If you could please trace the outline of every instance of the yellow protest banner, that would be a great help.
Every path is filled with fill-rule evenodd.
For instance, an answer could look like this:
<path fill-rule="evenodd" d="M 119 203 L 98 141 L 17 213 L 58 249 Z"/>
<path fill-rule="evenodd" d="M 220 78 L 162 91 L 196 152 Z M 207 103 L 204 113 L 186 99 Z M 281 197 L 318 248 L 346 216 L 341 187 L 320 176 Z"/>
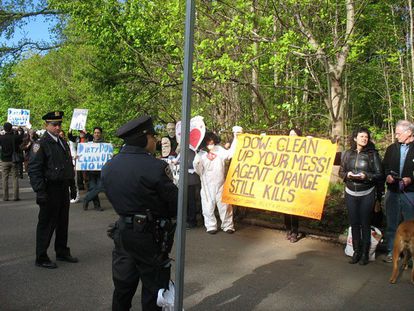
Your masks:
<path fill-rule="evenodd" d="M 321 219 L 324 204 L 337 147 L 328 140 L 315 138 L 292 136 L 264 136 L 248 134 L 240 134 L 237 138 L 237 146 L 225 181 L 222 201 L 226 203 L 302 216 L 317 219 Z"/>

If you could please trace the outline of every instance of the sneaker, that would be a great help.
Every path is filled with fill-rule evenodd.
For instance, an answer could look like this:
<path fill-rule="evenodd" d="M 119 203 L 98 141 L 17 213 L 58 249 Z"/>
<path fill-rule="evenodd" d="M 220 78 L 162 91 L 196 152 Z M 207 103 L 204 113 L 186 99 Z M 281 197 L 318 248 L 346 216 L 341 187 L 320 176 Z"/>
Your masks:
<path fill-rule="evenodd" d="M 207 230 L 207 233 L 212 234 L 216 234 L 217 232 L 217 230 L 215 229 L 211 229 L 213 230 Z"/>
<path fill-rule="evenodd" d="M 389 253 L 383 260 L 383 262 L 387 263 L 391 263 L 393 262 L 393 258 L 392 254 Z"/>
<path fill-rule="evenodd" d="M 290 242 L 292 243 L 296 243 L 298 240 L 298 234 L 294 233 L 293 232 L 290 236 Z"/>
<path fill-rule="evenodd" d="M 227 229 L 222 231 L 224 231 L 224 232 L 228 234 L 232 234 L 236 231 L 233 229 Z"/>
<path fill-rule="evenodd" d="M 286 239 L 289 240 L 291 239 L 291 233 L 292 232 L 288 231 L 286 233 Z"/>

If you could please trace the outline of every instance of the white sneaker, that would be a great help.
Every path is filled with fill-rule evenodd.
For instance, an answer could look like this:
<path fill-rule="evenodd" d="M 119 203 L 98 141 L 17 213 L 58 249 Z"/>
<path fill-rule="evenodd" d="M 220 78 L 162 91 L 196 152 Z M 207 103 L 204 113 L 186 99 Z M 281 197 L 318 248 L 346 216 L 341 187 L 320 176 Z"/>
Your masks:
<path fill-rule="evenodd" d="M 75 199 L 74 200 L 70 200 L 70 203 L 78 203 L 80 200 L 80 196 L 79 191 L 77 191 L 77 195 Z"/>

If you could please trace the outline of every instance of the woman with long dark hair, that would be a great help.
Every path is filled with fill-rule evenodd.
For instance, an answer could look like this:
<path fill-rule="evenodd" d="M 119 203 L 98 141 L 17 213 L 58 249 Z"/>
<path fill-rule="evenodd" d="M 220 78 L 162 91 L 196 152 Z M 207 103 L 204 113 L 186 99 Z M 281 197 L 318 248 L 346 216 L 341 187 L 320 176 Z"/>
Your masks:
<path fill-rule="evenodd" d="M 382 179 L 382 175 L 381 159 L 374 145 L 371 141 L 371 136 L 369 130 L 365 128 L 359 128 L 353 132 L 350 143 L 352 147 L 345 152 L 342 158 L 340 170 L 339 174 L 343 179 L 346 184 L 345 193 L 345 203 L 348 210 L 348 216 L 352 232 L 352 240 L 354 253 L 349 263 L 354 264 L 358 262 L 362 265 L 368 264 L 369 258 L 369 252 L 371 237 L 370 219 L 376 196 L 376 185 L 378 181 Z"/>

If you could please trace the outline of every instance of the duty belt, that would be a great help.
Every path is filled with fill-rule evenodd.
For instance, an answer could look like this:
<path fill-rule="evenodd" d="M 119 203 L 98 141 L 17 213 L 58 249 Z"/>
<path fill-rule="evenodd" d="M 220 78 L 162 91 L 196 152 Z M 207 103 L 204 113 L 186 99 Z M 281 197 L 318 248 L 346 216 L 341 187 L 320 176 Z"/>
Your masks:
<path fill-rule="evenodd" d="M 127 216 L 123 216 L 121 215 L 119 216 L 121 221 L 126 224 L 133 224 L 135 218 L 135 221 L 140 221 L 138 220 L 147 221 L 147 215 L 141 214 L 133 214 L 135 215 Z"/>

